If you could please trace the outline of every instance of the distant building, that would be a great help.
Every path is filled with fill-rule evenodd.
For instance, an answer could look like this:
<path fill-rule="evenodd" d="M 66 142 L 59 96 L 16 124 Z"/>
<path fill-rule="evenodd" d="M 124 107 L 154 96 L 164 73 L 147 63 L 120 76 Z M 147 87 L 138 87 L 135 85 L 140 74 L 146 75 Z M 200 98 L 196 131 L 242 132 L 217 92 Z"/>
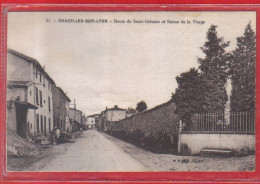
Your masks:
<path fill-rule="evenodd" d="M 96 125 L 98 122 L 100 115 L 101 114 L 95 114 L 87 116 L 87 125 L 89 129 L 97 127 L 96 126 Z"/>
<path fill-rule="evenodd" d="M 99 118 L 96 123 L 97 126 L 96 127 L 97 129 L 103 131 L 104 129 L 105 114 L 104 111 L 102 111 L 99 117 Z"/>
<path fill-rule="evenodd" d="M 16 125 L 17 132 L 24 137 L 26 137 L 33 140 L 48 137 L 50 132 L 53 128 L 53 116 L 52 89 L 55 83 L 51 77 L 47 73 L 37 60 L 14 50 L 8 49 L 7 58 L 7 76 L 8 84 L 7 95 L 8 107 L 15 107 L 11 104 L 15 102 L 16 114 Z M 9 121 L 11 119 L 7 119 L 7 124 L 15 124 Z M 7 127 L 11 128 L 9 125 Z"/>
<path fill-rule="evenodd" d="M 55 87 L 55 85 L 52 89 L 53 97 L 53 116 L 54 126 L 65 132 L 70 130 L 69 113 L 69 104 L 71 101 L 69 98 L 60 87 Z"/>
<path fill-rule="evenodd" d="M 81 111 L 74 108 L 69 108 L 69 112 L 70 126 L 70 130 L 71 132 L 75 132 L 80 130 L 80 127 L 81 129 L 83 125 L 82 124 L 82 113 Z"/>
<path fill-rule="evenodd" d="M 104 113 L 104 131 L 109 131 L 109 127 L 113 126 L 115 123 L 116 122 L 126 118 L 126 114 L 127 110 L 126 109 L 118 108 L 117 104 L 116 106 L 115 104 L 114 108 L 110 108 L 105 110 Z"/>
<path fill-rule="evenodd" d="M 87 125 L 87 119 L 85 115 L 83 113 L 82 118 L 82 125 L 84 129 Z"/>

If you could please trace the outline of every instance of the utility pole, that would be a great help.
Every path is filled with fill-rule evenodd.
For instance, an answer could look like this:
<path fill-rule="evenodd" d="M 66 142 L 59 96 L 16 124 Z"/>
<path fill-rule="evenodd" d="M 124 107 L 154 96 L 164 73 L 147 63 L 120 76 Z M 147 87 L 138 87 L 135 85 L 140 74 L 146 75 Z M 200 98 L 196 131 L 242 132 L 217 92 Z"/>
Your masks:
<path fill-rule="evenodd" d="M 76 101 L 74 97 L 74 124 L 75 126 L 76 114 Z"/>
<path fill-rule="evenodd" d="M 72 108 L 74 112 L 73 122 L 72 129 L 73 132 L 73 128 L 75 124 L 76 114 L 76 101 L 74 97 L 74 104 L 71 105 L 74 105 L 74 108 Z"/>

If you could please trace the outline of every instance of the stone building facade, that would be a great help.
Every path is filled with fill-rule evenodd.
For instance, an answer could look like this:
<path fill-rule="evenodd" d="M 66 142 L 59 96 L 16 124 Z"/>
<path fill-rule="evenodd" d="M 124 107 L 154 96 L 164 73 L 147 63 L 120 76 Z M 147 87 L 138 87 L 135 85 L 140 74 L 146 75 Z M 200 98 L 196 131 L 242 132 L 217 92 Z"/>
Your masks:
<path fill-rule="evenodd" d="M 28 112 L 26 114 L 26 124 L 27 128 L 28 138 L 34 140 L 43 138 L 48 137 L 50 132 L 53 128 L 53 116 L 52 89 L 55 84 L 54 80 L 52 79 L 36 59 L 32 58 L 14 50 L 9 49 L 7 55 L 7 81 L 10 83 L 16 83 L 22 82 L 26 83 L 26 98 L 25 102 L 31 104 L 37 108 L 32 109 L 28 109 Z M 21 98 L 20 94 L 10 93 L 14 95 L 9 95 L 7 101 L 13 100 L 14 99 Z"/>
<path fill-rule="evenodd" d="M 62 131 L 68 131 L 70 127 L 69 122 L 69 104 L 71 101 L 69 98 L 60 87 L 55 87 L 55 85 L 52 89 L 53 97 L 53 116 L 54 126 L 58 128 Z"/>

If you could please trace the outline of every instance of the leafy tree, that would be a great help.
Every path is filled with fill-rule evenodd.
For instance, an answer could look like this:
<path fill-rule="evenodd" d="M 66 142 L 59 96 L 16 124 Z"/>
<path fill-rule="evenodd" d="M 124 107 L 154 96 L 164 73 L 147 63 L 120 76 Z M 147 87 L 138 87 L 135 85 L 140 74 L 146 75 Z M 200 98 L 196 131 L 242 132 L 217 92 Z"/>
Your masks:
<path fill-rule="evenodd" d="M 212 25 L 209 29 L 206 36 L 207 40 L 204 45 L 201 49 L 206 56 L 203 58 L 199 58 L 198 61 L 200 65 L 199 68 L 201 72 L 201 79 L 207 87 L 204 88 L 208 89 L 203 93 L 204 97 L 203 108 L 208 112 L 215 112 L 222 111 L 227 100 L 225 89 L 223 88 L 226 82 L 227 77 L 228 73 L 228 55 L 225 51 L 225 48 L 229 46 L 229 42 L 224 42 L 223 37 L 219 38 L 216 30 L 217 26 Z"/>
<path fill-rule="evenodd" d="M 176 113 L 179 114 L 182 120 L 187 120 L 187 122 L 189 122 L 191 115 L 198 112 L 202 112 L 204 111 L 203 107 L 205 99 L 204 100 L 204 95 L 203 95 L 207 89 L 206 88 L 205 82 L 201 79 L 201 77 L 199 73 L 195 68 L 191 68 L 188 72 L 185 72 L 181 74 L 182 75 L 176 77 L 176 80 L 178 84 L 178 87 L 175 92 L 172 96 L 172 99 L 176 106 Z"/>
<path fill-rule="evenodd" d="M 206 35 L 207 40 L 204 45 L 201 49 L 205 56 L 204 58 L 198 58 L 199 67 L 199 71 L 193 68 L 188 71 L 183 73 L 179 76 L 176 77 L 178 87 L 175 92 L 172 96 L 172 98 L 176 105 L 176 113 L 180 115 L 183 120 L 189 121 L 192 114 L 200 112 L 218 112 L 224 110 L 224 104 L 226 103 L 227 99 L 226 93 L 224 87 L 228 74 L 228 69 L 229 65 L 228 60 L 230 56 L 226 53 L 225 48 L 229 46 L 229 42 L 224 42 L 223 38 L 219 38 L 216 30 L 217 26 L 212 25 L 209 29 Z"/>
<path fill-rule="evenodd" d="M 255 33 L 252 29 L 250 22 L 246 27 L 243 35 L 237 38 L 237 45 L 236 49 L 232 53 L 233 57 L 231 61 L 232 81 L 232 86 L 231 107 L 232 111 L 255 111 L 255 86 L 256 82 L 255 78 L 256 72 L 255 74 L 256 60 L 256 37 Z"/>
<path fill-rule="evenodd" d="M 147 107 L 146 102 L 142 101 L 141 101 L 138 103 L 137 104 L 136 110 L 139 112 L 142 112 L 147 109 Z"/>

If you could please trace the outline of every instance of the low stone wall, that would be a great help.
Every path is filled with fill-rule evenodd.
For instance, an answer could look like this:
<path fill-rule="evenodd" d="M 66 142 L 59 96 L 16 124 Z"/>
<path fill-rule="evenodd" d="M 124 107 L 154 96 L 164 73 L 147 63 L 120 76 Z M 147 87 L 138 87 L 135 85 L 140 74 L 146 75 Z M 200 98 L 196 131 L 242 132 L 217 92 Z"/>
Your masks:
<path fill-rule="evenodd" d="M 238 153 L 245 149 L 248 149 L 248 151 L 255 151 L 255 135 L 253 134 L 246 134 L 224 133 L 219 133 L 209 132 L 211 133 L 203 132 L 182 132 L 180 136 L 180 153 L 186 155 L 190 155 L 199 154 L 201 150 L 202 150 L 206 148 L 213 149 L 222 149 L 231 150 L 237 153 Z"/>
<path fill-rule="evenodd" d="M 128 118 L 122 120 L 116 123 L 115 133 L 120 134 L 121 138 L 126 139 L 130 139 L 142 146 L 147 147 L 153 147 L 159 149 L 157 150 L 163 149 L 162 147 L 166 148 L 171 147 L 171 149 L 177 150 L 178 136 L 179 116 L 175 114 L 176 107 L 174 103 L 170 101 L 170 102 L 165 103 L 143 112 Z"/>

